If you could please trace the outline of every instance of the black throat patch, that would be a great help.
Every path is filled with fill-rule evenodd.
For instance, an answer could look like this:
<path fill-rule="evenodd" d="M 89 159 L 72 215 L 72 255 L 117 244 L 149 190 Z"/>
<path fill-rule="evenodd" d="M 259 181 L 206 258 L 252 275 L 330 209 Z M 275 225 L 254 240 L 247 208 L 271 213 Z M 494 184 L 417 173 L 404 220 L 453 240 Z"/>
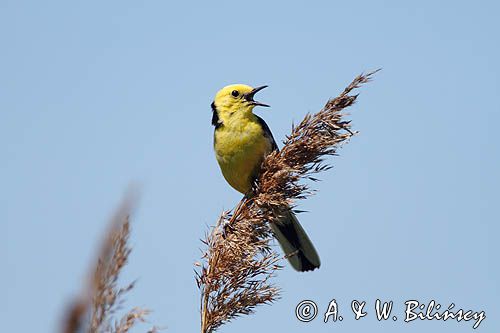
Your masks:
<path fill-rule="evenodd" d="M 223 125 L 222 121 L 220 119 L 218 114 L 218 110 L 216 109 L 215 102 L 213 102 L 211 103 L 212 113 L 212 120 L 211 122 L 212 124 L 215 128 L 216 129 Z"/>

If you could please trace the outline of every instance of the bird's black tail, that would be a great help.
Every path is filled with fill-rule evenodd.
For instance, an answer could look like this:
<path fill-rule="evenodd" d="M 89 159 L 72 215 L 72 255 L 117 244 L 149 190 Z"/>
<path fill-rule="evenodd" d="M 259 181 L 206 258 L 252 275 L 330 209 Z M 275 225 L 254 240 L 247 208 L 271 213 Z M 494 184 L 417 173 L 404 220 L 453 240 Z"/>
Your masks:
<path fill-rule="evenodd" d="M 320 260 L 318 254 L 309 238 L 292 211 L 287 211 L 280 220 L 274 223 L 271 223 L 271 227 L 275 236 L 293 268 L 300 272 L 313 270 L 320 267 Z"/>

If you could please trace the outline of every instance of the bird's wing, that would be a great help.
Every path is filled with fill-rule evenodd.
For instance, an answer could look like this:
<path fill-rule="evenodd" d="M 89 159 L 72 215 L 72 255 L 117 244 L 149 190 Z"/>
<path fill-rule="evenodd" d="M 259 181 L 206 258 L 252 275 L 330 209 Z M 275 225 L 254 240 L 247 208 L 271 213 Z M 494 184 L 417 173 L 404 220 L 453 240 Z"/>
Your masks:
<path fill-rule="evenodd" d="M 271 131 L 270 129 L 264 120 L 260 117 L 256 115 L 255 115 L 259 123 L 262 127 L 264 134 L 265 137 L 269 140 L 270 140 L 272 148 L 272 151 L 279 150 L 279 149 L 275 141 Z"/>

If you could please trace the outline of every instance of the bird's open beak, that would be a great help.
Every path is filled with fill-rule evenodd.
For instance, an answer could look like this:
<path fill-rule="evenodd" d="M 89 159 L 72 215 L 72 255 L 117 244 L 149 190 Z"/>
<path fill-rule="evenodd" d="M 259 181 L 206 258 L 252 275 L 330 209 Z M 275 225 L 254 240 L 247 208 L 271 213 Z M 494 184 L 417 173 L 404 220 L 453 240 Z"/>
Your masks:
<path fill-rule="evenodd" d="M 269 107 L 269 105 L 255 101 L 254 99 L 254 95 L 261 90 L 267 87 L 267 85 L 262 86 L 254 88 L 251 92 L 250 92 L 245 95 L 245 99 L 252 105 L 257 106 Z"/>

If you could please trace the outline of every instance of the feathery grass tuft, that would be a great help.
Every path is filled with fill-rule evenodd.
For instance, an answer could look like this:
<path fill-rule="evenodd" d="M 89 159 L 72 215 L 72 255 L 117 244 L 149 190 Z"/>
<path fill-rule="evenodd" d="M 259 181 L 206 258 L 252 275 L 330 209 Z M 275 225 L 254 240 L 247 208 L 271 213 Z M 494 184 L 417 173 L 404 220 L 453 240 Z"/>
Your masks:
<path fill-rule="evenodd" d="M 338 97 L 329 100 L 319 113 L 306 116 L 298 126 L 293 127 L 291 134 L 285 139 L 283 149 L 272 153 L 267 156 L 262 165 L 261 173 L 254 185 L 252 195 L 243 198 L 233 212 L 224 212 L 203 241 L 207 248 L 202 258 L 204 264 L 198 264 L 201 268 L 196 273 L 196 280 L 201 292 L 201 333 L 214 332 L 222 325 L 238 316 L 252 313 L 257 305 L 268 304 L 278 299 L 280 290 L 269 281 L 281 267 L 279 263 L 281 258 L 271 246 L 272 234 L 268 223 L 272 223 L 298 199 L 303 199 L 314 193 L 303 180 L 316 180 L 313 175 L 331 168 L 323 162 L 326 156 L 332 155 L 356 133 L 351 130 L 350 121 L 345 120 L 344 109 L 354 104 L 358 95 L 351 92 L 371 79 L 377 71 L 357 76 Z"/>
<path fill-rule="evenodd" d="M 94 333 L 126 333 L 138 322 L 144 322 L 150 311 L 137 307 L 130 310 L 118 320 L 114 317 L 123 304 L 123 296 L 135 287 L 133 282 L 123 287 L 118 287 L 118 279 L 124 267 L 128 262 L 131 249 L 128 243 L 130 232 L 130 217 L 133 199 L 128 196 L 111 221 L 109 229 L 103 242 L 89 284 L 80 297 L 75 300 L 67 313 L 64 323 L 62 332 L 67 333 L 85 332 Z M 149 332 L 157 332 L 157 328 L 153 327 Z"/>

